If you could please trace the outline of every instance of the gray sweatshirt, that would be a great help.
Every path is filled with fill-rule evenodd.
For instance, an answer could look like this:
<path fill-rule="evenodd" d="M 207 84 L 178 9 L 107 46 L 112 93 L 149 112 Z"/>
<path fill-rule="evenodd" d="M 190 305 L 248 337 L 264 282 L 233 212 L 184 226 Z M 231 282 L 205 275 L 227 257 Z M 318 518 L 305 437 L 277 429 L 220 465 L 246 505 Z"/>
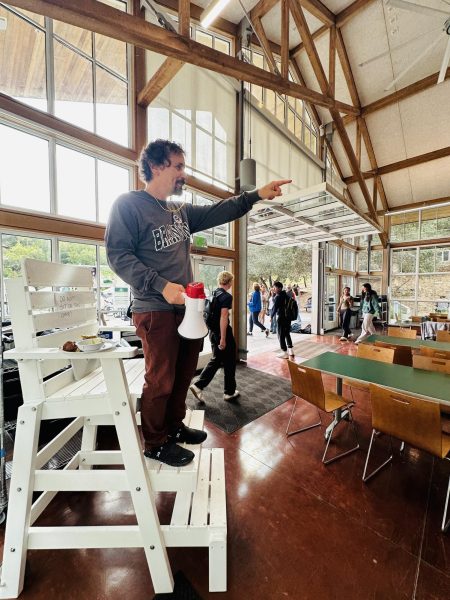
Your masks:
<path fill-rule="evenodd" d="M 208 206 L 201 206 L 157 200 L 143 190 L 123 194 L 113 203 L 105 235 L 106 252 L 109 265 L 118 276 L 131 286 L 134 299 L 132 308 L 133 312 L 140 312 L 174 310 L 176 306 L 168 304 L 161 292 L 169 281 L 185 286 L 193 280 L 190 258 L 190 235 L 234 220 L 248 213 L 256 201 L 260 199 L 257 191 L 243 194 Z"/>

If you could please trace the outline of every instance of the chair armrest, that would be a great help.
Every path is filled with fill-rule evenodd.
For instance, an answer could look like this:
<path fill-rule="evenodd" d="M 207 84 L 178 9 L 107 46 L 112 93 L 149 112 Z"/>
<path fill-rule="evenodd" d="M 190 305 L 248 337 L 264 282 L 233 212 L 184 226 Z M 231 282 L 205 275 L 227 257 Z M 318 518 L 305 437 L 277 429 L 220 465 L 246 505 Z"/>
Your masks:
<path fill-rule="evenodd" d="M 12 349 L 3 353 L 5 357 L 16 361 L 23 360 L 37 360 L 60 359 L 80 360 L 93 359 L 120 359 L 131 358 L 137 355 L 138 349 L 134 347 L 124 348 L 126 347 L 117 347 L 110 350 L 93 352 L 68 352 L 55 348 L 41 348 L 20 350 L 18 349 Z"/>

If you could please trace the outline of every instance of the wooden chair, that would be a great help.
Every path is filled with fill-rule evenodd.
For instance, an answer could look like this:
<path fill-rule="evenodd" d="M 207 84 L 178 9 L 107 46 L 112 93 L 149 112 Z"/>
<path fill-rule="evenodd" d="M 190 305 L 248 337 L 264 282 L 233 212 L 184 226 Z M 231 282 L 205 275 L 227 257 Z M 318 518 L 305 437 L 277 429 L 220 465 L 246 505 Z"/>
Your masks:
<path fill-rule="evenodd" d="M 403 346 L 394 344 L 390 344 L 382 341 L 375 341 L 374 345 L 381 348 L 386 348 L 393 349 L 394 351 L 393 363 L 402 365 L 407 366 L 412 366 L 412 348 L 409 346 Z"/>
<path fill-rule="evenodd" d="M 413 367 L 416 368 L 425 370 L 434 371 L 450 374 L 450 360 L 446 359 L 424 356 L 419 354 L 413 356 Z M 450 380 L 449 385 L 450 387 Z"/>
<path fill-rule="evenodd" d="M 428 346 L 420 346 L 419 351 L 420 351 L 420 355 L 425 356 L 447 360 L 450 360 L 450 350 L 443 350 L 435 348 Z"/>
<path fill-rule="evenodd" d="M 411 316 L 411 321 L 414 323 L 420 323 L 422 322 L 422 318 L 421 316 L 417 316 L 413 315 L 415 316 Z"/>
<path fill-rule="evenodd" d="M 23 587 L 27 549 L 143 547 L 156 593 L 173 590 L 173 580 L 166 550 L 168 546 L 209 546 L 210 591 L 226 591 L 226 521 L 223 449 L 202 450 L 194 446 L 195 459 L 191 464 L 178 469 L 144 458 L 137 428 L 141 416 L 136 411 L 136 403 L 141 393 L 144 376 L 144 359 L 122 360 L 136 355 L 136 348 L 111 346 L 90 354 L 65 352 L 59 348 L 68 340 L 74 341 L 85 335 L 95 335 L 98 329 L 95 292 L 90 268 L 25 259 L 22 266 L 22 276 L 6 282 L 16 348 L 4 354 L 17 361 L 24 401 L 18 413 L 0 589 L 0 598 L 17 598 Z M 59 491 L 84 492 L 129 491 L 136 515 L 137 525 L 128 526 L 50 527 L 35 527 L 34 523 Z M 81 446 L 63 470 L 43 468 L 54 455 L 81 430 Z M 40 426 L 43 419 L 72 419 L 69 425 L 43 448 L 38 448 Z M 170 525 L 160 525 L 155 503 L 155 492 L 177 492 Z M 120 451 L 96 451 L 97 425 L 115 425 Z M 185 423 L 197 428 L 203 427 L 203 411 L 191 411 Z M 35 491 L 42 494 L 32 503 Z"/>
<path fill-rule="evenodd" d="M 450 331 L 446 330 L 437 330 L 436 333 L 436 341 L 441 342 L 446 342 L 450 343 Z"/>
<path fill-rule="evenodd" d="M 350 422 L 355 436 L 356 446 L 346 451 L 344 451 L 331 458 L 326 459 L 327 453 L 335 427 L 334 420 L 326 445 L 322 460 L 323 464 L 328 464 L 353 452 L 359 448 L 359 443 L 356 430 L 351 411 L 354 402 L 348 402 L 341 396 L 333 392 L 325 390 L 323 384 L 322 377 L 320 372 L 289 361 L 288 365 L 290 373 L 292 385 L 292 392 L 296 396 L 294 406 L 292 410 L 286 431 L 287 437 L 297 434 L 318 426 L 322 424 L 320 411 L 328 413 L 340 410 L 347 410 L 349 415 Z M 319 422 L 290 432 L 289 429 L 296 407 L 298 396 L 317 407 L 319 418 Z"/>
<path fill-rule="evenodd" d="M 391 348 L 380 347 L 375 345 L 364 343 L 365 344 L 358 344 L 357 357 L 387 363 L 393 363 L 395 353 L 395 349 Z M 353 389 L 357 389 L 363 391 L 369 391 L 369 383 L 344 379 L 343 384 L 349 386 L 353 399 Z"/>
<path fill-rule="evenodd" d="M 372 415 L 372 433 L 362 478 L 365 483 L 376 474 L 393 459 L 392 436 L 412 446 L 430 453 L 436 457 L 449 460 L 447 456 L 450 451 L 450 435 L 441 431 L 441 418 L 439 404 L 396 392 L 370 384 Z M 390 454 L 389 458 L 367 475 L 367 470 L 371 452 L 377 431 L 390 435 Z M 449 479 L 441 528 L 445 532 L 450 524 L 446 519 L 450 492 L 450 477 Z"/>
<path fill-rule="evenodd" d="M 416 332 L 414 329 L 410 329 L 399 327 L 388 327 L 388 336 L 410 339 L 415 339 L 416 337 Z"/>

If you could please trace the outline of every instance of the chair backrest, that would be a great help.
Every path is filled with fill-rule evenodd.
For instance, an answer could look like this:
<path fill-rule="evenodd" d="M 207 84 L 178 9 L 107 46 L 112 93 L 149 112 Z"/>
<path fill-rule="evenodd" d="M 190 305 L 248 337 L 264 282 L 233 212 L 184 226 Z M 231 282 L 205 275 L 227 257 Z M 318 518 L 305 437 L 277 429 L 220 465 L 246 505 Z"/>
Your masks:
<path fill-rule="evenodd" d="M 413 367 L 416 368 L 425 370 L 442 372 L 450 375 L 450 360 L 448 359 L 429 357 L 431 356 L 425 356 L 418 354 L 420 355 L 414 355 L 413 360 Z M 450 380 L 449 385 L 450 387 Z"/>
<path fill-rule="evenodd" d="M 393 363 L 394 356 L 395 350 L 391 348 L 382 348 L 374 345 L 368 344 L 358 344 L 357 357 L 367 359 L 388 363 Z"/>
<path fill-rule="evenodd" d="M 412 348 L 409 346 L 402 346 L 394 344 L 390 344 L 382 341 L 375 341 L 375 346 L 385 348 L 389 348 L 394 350 L 394 354 L 393 363 L 402 365 L 407 366 L 412 366 Z"/>
<path fill-rule="evenodd" d="M 91 268 L 36 260 L 27 258 L 22 261 L 22 274 L 17 278 L 7 280 L 6 286 L 16 349 L 23 349 L 62 347 L 65 342 L 78 340 L 83 335 L 96 335 L 98 328 L 96 296 Z M 33 376 L 22 374 L 21 368 L 26 368 L 19 363 L 19 368 L 24 399 L 33 395 L 42 400 L 71 382 L 80 379 L 99 365 L 98 361 L 90 359 L 73 361 L 73 367 L 68 353 L 67 359 L 43 361 L 39 361 Z"/>
<path fill-rule="evenodd" d="M 411 339 L 415 339 L 416 337 L 416 332 L 414 329 L 410 329 L 398 327 L 388 327 L 388 336 L 403 338 Z"/>
<path fill-rule="evenodd" d="M 428 346 L 420 346 L 420 353 L 422 356 L 426 356 L 430 357 L 443 359 L 448 360 L 450 359 L 450 351 L 444 350 L 439 349 Z"/>
<path fill-rule="evenodd" d="M 437 330 L 436 333 L 436 341 L 445 342 L 450 342 L 450 331 L 444 330 Z"/>
<path fill-rule="evenodd" d="M 422 318 L 421 316 L 417 316 L 413 315 L 412 317 L 411 315 L 411 321 L 415 323 L 420 323 L 422 322 Z"/>
<path fill-rule="evenodd" d="M 417 448 L 425 450 L 438 457 L 442 457 L 442 441 L 440 407 L 437 403 L 416 398 L 410 395 L 402 394 L 370 384 L 372 419 L 372 425 L 373 429 L 393 436 Z"/>
<path fill-rule="evenodd" d="M 323 410 L 325 409 L 325 395 L 322 378 L 320 371 L 308 368 L 289 360 L 288 365 L 291 378 L 292 390 L 293 394 L 307 401 Z"/>
<path fill-rule="evenodd" d="M 441 316 L 436 318 L 436 322 L 447 323 L 449 322 L 447 316 Z"/>

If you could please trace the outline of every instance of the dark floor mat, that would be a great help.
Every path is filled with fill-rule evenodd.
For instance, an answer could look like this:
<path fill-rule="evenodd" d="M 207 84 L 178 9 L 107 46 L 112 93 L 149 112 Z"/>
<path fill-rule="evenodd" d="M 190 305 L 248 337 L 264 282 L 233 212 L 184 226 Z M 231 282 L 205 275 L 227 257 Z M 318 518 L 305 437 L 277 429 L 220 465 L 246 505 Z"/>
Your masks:
<path fill-rule="evenodd" d="M 240 396 L 232 402 L 227 402 L 223 400 L 224 390 L 224 378 L 222 368 L 218 372 L 210 384 L 204 391 L 205 404 L 200 404 L 190 391 L 187 397 L 187 406 L 192 409 L 205 408 L 205 418 L 227 433 L 231 433 L 267 413 L 292 397 L 291 384 L 290 380 L 267 374 L 261 371 L 244 366 L 238 365 L 236 371 L 236 381 Z"/>

